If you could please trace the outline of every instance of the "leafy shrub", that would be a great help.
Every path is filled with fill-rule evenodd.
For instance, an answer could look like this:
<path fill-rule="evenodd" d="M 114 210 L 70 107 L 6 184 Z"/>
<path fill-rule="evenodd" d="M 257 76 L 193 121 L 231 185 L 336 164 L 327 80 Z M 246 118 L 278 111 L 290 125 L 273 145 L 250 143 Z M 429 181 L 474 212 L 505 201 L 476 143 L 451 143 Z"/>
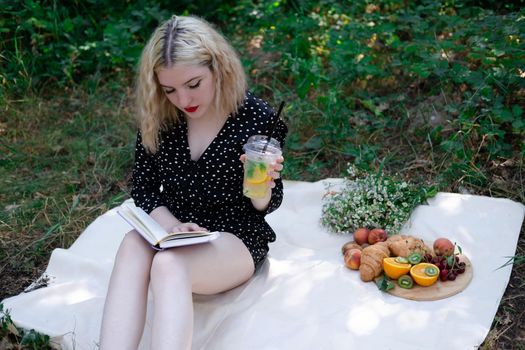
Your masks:
<path fill-rule="evenodd" d="M 467 1 L 438 2 L 427 0 L 414 1 L 386 0 L 371 2 L 362 1 L 338 3 L 326 0 L 314 2 L 280 1 L 251 3 L 243 0 L 230 14 L 230 32 L 241 31 L 243 38 L 260 37 L 261 49 L 247 65 L 261 92 L 292 101 L 288 116 L 292 131 L 300 136 L 289 139 L 289 148 L 309 162 L 330 162 L 337 158 L 340 163 L 353 162 L 363 169 L 377 168 L 392 149 L 385 141 L 408 134 L 410 144 L 399 145 L 399 153 L 432 152 L 434 171 L 443 183 L 463 183 L 475 186 L 485 186 L 488 178 L 486 172 L 491 162 L 498 159 L 523 158 L 525 154 L 525 127 L 522 108 L 525 95 L 525 73 L 523 65 L 523 52 L 525 45 L 525 10 L 518 6 L 500 6 L 495 2 L 485 0 L 483 9 Z M 260 63 L 262 54 L 271 59 Z M 414 148 L 413 140 L 418 143 L 421 152 Z M 430 112 L 422 114 L 423 106 L 427 106 Z M 436 123 L 431 120 L 435 115 L 441 116 Z M 249 47 L 244 53 L 250 57 Z"/>
<path fill-rule="evenodd" d="M 142 46 L 154 27 L 173 13 L 191 13 L 204 16 L 219 26 L 240 51 L 257 93 L 289 101 L 286 115 L 293 137 L 289 138 L 288 147 L 303 164 L 297 167 L 306 170 L 284 173 L 289 178 L 306 178 L 310 170 L 351 162 L 364 169 L 377 169 L 380 161 L 387 167 L 401 166 L 404 162 L 397 157 L 398 165 L 387 162 L 393 145 L 385 143 L 394 138 L 399 140 L 394 153 L 406 155 L 410 162 L 422 152 L 431 153 L 433 171 L 443 183 L 462 183 L 484 187 L 488 180 L 487 169 L 494 160 L 525 157 L 525 130 L 522 101 L 525 97 L 525 71 L 522 63 L 525 38 L 525 10 L 517 2 L 504 4 L 490 0 L 475 3 L 469 0 L 438 2 L 429 0 L 409 1 L 396 0 L 336 2 L 330 0 L 310 1 L 182 1 L 175 4 L 170 1 L 115 2 L 98 0 L 71 4 L 40 0 L 15 1 L 7 0 L 3 4 L 0 31 L 5 39 L 0 42 L 2 69 L 0 73 L 0 95 L 21 95 L 32 89 L 81 83 L 94 90 L 100 82 L 133 70 Z M 436 113 L 440 117 L 436 123 L 432 121 Z M 344 165 L 336 167 L 343 175 Z M 424 107 L 431 111 L 423 114 Z"/>
<path fill-rule="evenodd" d="M 99 80 L 115 74 L 133 70 L 145 42 L 149 37 L 153 29 L 162 21 L 167 19 L 173 14 L 193 13 L 213 17 L 216 10 L 230 2 L 212 1 L 152 1 L 144 0 L 128 2 L 104 0 L 95 0 L 76 2 L 61 2 L 45 0 L 4 0 L 1 7 L 0 30 L 3 39 L 0 43 L 0 61 L 4 68 L 0 74 L 0 82 L 3 93 L 20 95 L 35 88 L 40 89 L 52 83 L 73 84 L 88 80 L 95 87 Z"/>

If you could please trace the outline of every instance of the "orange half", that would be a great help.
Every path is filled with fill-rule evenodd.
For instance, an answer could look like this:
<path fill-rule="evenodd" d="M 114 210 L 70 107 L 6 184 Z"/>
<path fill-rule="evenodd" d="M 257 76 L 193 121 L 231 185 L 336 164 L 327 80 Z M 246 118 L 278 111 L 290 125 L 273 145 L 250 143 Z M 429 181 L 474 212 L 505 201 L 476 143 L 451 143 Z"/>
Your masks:
<path fill-rule="evenodd" d="M 410 269 L 410 273 L 416 283 L 421 286 L 426 287 L 431 285 L 435 283 L 439 276 L 439 269 L 436 265 L 428 263 L 420 263 L 415 265 Z M 438 273 L 434 276 L 430 276 L 425 273 L 425 269 L 428 267 L 433 267 L 437 269 Z"/>
<path fill-rule="evenodd" d="M 396 261 L 395 262 L 396 257 L 389 257 L 383 259 L 383 268 L 385 273 L 389 278 L 393 279 L 397 279 L 401 276 L 406 274 L 409 273 L 410 269 L 412 265 L 408 263 L 400 263 Z"/>

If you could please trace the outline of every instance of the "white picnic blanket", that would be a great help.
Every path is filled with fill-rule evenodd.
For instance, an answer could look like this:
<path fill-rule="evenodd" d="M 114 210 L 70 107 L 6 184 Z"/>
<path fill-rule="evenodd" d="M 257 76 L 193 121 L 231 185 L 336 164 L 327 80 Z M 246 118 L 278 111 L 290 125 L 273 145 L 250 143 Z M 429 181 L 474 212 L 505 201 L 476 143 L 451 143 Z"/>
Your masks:
<path fill-rule="evenodd" d="M 437 301 L 410 301 L 380 292 L 374 283 L 362 283 L 357 273 L 344 267 L 340 246 L 351 238 L 328 233 L 320 224 L 322 200 L 326 183 L 341 181 L 335 178 L 313 183 L 285 181 L 285 200 L 281 208 L 267 217 L 279 239 L 271 245 L 269 258 L 253 278 L 242 286 L 215 296 L 195 296 L 195 329 L 193 349 L 220 350 L 253 349 L 263 350 L 344 349 L 474 349 L 482 343 L 488 332 L 509 279 L 512 266 L 501 268 L 515 252 L 518 238 L 525 212 L 524 205 L 509 200 L 467 195 L 440 193 L 427 204 L 416 208 L 404 233 L 412 234 L 431 241 L 435 238 L 445 236 L 458 243 L 473 264 L 474 276 L 469 286 L 462 292 L 452 297 Z M 129 226 L 112 209 L 93 222 L 69 249 L 55 249 L 46 272 L 51 278 L 48 286 L 3 300 L 16 325 L 51 335 L 54 343 L 65 349 L 96 349 L 105 294 L 116 249 Z M 148 344 L 150 332 L 147 324 L 142 344 Z"/>

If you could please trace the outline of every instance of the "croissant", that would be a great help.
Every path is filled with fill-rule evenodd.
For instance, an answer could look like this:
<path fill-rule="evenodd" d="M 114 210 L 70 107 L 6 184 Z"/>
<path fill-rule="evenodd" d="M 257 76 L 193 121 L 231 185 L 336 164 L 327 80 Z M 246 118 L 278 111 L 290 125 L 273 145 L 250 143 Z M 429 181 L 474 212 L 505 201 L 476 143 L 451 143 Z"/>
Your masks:
<path fill-rule="evenodd" d="M 379 242 L 377 243 L 366 247 L 362 250 L 361 257 L 361 263 L 359 268 L 361 280 L 365 282 L 371 281 L 375 278 L 380 275 L 382 271 L 383 259 L 390 256 L 390 251 L 386 242 Z"/>
<path fill-rule="evenodd" d="M 393 256 L 397 256 L 408 257 L 411 253 L 416 252 L 422 255 L 424 255 L 428 253 L 431 254 L 432 250 L 426 245 L 422 239 L 419 239 L 409 235 L 394 235 L 389 237 L 386 242 L 390 251 Z"/>

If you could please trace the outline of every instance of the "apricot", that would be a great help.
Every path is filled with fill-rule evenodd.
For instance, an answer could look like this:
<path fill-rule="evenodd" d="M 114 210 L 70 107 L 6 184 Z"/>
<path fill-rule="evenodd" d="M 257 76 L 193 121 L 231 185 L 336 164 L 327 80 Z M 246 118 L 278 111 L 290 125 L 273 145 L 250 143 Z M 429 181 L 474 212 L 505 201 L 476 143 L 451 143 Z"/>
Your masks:
<path fill-rule="evenodd" d="M 378 242 L 383 242 L 387 240 L 388 236 L 385 230 L 380 228 L 376 228 L 371 230 L 368 236 L 368 242 L 371 246 L 372 245 Z"/>
<path fill-rule="evenodd" d="M 368 242 L 369 233 L 370 231 L 366 228 L 362 227 L 364 228 L 358 228 L 353 234 L 355 242 L 361 245 Z"/>
<path fill-rule="evenodd" d="M 453 254 L 454 254 L 455 247 L 454 245 L 449 239 L 445 238 L 439 238 L 435 240 L 433 245 L 434 253 L 439 256 L 449 256 Z"/>
<path fill-rule="evenodd" d="M 354 270 L 358 270 L 361 263 L 361 250 L 357 249 L 351 249 L 346 252 L 344 257 L 345 265 L 348 268 Z"/>

